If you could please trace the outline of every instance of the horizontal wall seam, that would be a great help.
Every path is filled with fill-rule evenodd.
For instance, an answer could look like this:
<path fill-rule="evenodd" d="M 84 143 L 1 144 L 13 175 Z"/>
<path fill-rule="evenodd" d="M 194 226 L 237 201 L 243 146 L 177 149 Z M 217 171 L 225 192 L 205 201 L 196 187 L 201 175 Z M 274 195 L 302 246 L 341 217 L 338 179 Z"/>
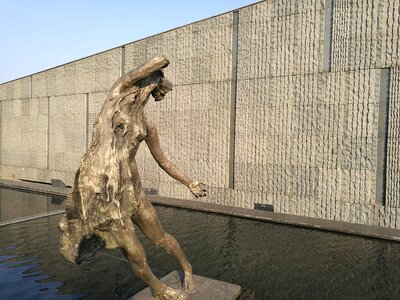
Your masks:
<path fill-rule="evenodd" d="M 345 73 L 355 73 L 359 71 L 369 71 L 380 70 L 383 68 L 377 67 L 371 68 L 363 68 L 351 70 L 345 70 L 331 71 L 327 73 L 323 71 L 317 72 L 304 73 L 294 74 L 288 74 L 273 76 L 263 76 L 247 78 L 238 78 L 238 82 L 243 81 L 247 81 L 257 79 L 268 79 L 279 78 L 294 77 L 298 77 L 316 75 L 336 74 Z M 183 87 L 187 86 L 207 84 L 216 83 L 230 83 L 232 79 L 227 79 L 223 80 L 213 81 L 195 82 L 186 84 L 174 84 L 175 87 Z M 8 101 L 21 100 L 36 99 L 45 98 L 49 95 L 44 95 L 42 96 L 34 96 L 31 98 L 28 97 L 11 99 L 4 99 L 0 100 L 1 101 Z M 50 96 L 52 97 L 72 96 L 77 95 L 83 95 L 87 93 L 87 92 L 74 93 L 62 94 L 54 94 Z M 89 91 L 89 94 L 104 93 L 108 93 L 109 89 L 104 90 Z"/>

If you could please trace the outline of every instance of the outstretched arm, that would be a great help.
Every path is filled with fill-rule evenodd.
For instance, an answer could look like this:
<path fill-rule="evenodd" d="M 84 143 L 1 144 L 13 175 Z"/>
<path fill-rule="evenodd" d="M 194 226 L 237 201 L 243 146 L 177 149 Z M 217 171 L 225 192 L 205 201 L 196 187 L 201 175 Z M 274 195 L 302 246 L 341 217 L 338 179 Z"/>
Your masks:
<path fill-rule="evenodd" d="M 137 82 L 149 76 L 154 72 L 163 68 L 167 67 L 169 64 L 169 60 L 163 56 L 158 56 L 160 57 L 155 57 L 149 61 L 121 76 L 113 85 L 110 92 L 110 97 L 114 97 L 117 96 Z"/>
<path fill-rule="evenodd" d="M 196 197 L 201 197 L 206 196 L 205 184 L 193 180 L 187 176 L 172 164 L 164 155 L 162 151 L 160 146 L 159 141 L 157 130 L 154 124 L 146 119 L 144 122 L 147 129 L 147 136 L 145 140 L 149 148 L 152 155 L 158 164 L 168 175 L 186 185 Z"/>

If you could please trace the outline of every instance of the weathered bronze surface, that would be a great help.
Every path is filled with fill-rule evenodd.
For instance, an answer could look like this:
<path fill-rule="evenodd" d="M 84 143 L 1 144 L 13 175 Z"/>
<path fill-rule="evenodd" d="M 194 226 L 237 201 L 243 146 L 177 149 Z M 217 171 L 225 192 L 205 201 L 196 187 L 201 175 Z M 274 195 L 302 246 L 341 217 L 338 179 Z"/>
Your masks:
<path fill-rule="evenodd" d="M 206 195 L 205 185 L 186 176 L 165 158 L 160 146 L 156 127 L 144 114 L 144 108 L 151 94 L 157 102 L 162 100 L 167 92 L 172 91 L 172 85 L 164 76 L 162 69 L 169 65 L 169 61 L 164 57 L 156 57 L 124 75 L 115 82 L 94 124 L 91 145 L 87 153 L 83 155 L 75 179 L 73 190 L 67 197 L 66 213 L 59 222 L 59 227 L 62 232 L 60 240 L 60 251 L 70 262 L 77 263 L 91 259 L 98 248 L 103 247 L 108 249 L 121 248 L 129 261 L 135 274 L 148 283 L 157 299 L 187 299 L 187 293 L 194 292 L 194 284 L 191 266 L 176 239 L 164 231 L 153 207 L 145 196 L 135 160 L 135 156 L 141 142 L 145 141 L 152 155 L 162 169 L 175 179 L 187 186 L 196 197 L 202 197 Z M 153 243 L 162 247 L 177 259 L 184 271 L 185 277 L 183 286 L 185 290 L 177 290 L 169 287 L 156 278 L 147 264 L 144 250 L 136 236 L 133 224 L 136 224 Z"/>

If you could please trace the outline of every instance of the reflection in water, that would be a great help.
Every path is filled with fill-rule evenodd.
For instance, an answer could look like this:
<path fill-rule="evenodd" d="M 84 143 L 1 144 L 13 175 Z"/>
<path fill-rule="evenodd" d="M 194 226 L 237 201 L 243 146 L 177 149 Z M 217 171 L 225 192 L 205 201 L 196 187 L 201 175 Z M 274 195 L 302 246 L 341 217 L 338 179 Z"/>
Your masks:
<path fill-rule="evenodd" d="M 226 265 L 225 263 L 220 270 L 224 275 L 223 281 L 233 282 L 238 275 L 238 272 L 240 272 L 237 267 L 237 263 L 239 258 L 239 251 L 237 242 L 236 237 L 237 230 L 236 221 L 234 218 L 229 218 L 224 220 L 226 223 L 224 230 L 221 237 L 223 242 L 226 245 L 220 249 L 219 257 L 225 257 L 226 261 Z"/>
<path fill-rule="evenodd" d="M 24 259 L 23 257 L 11 256 L 0 256 L 0 294 L 2 295 L 2 299 L 51 299 L 55 297 L 58 299 L 78 299 L 83 297 L 85 295 L 65 295 L 59 294 L 59 289 L 64 283 L 55 281 L 51 282 L 43 283 L 42 282 L 51 278 L 51 276 L 44 274 L 43 270 L 37 270 L 40 265 L 37 263 L 37 259 L 32 258 L 28 259 Z"/>
<path fill-rule="evenodd" d="M 397 283 L 400 276 L 400 243 L 384 241 L 262 222 L 160 206 L 156 208 L 165 229 L 177 238 L 192 264 L 195 274 L 235 283 L 246 289 L 255 289 L 257 299 L 400 299 L 400 287 Z M 100 251 L 92 262 L 78 266 L 68 262 L 58 253 L 58 243 L 59 233 L 57 227 L 59 216 L 52 216 L 31 221 L 0 227 L 0 299 L 46 299 L 75 299 L 81 297 L 85 299 L 125 299 L 144 288 L 146 284 L 134 277 L 126 260 L 119 251 Z M 162 276 L 179 267 L 178 263 L 161 249 L 150 244 L 140 233 L 139 235 L 148 255 L 149 264 L 158 276 Z"/>
<path fill-rule="evenodd" d="M 31 216 L 48 213 L 58 210 L 64 209 L 64 201 L 65 197 L 55 196 L 50 196 L 46 195 L 22 192 L 10 189 L 4 189 L 0 188 L 0 225 L 2 221 L 3 222 L 21 218 Z"/>
<path fill-rule="evenodd" d="M 400 243 L 379 240 L 296 227 L 249 220 L 163 207 L 157 208 L 164 228 L 175 235 L 188 255 L 196 274 L 235 283 L 246 289 L 254 289 L 258 299 L 400 299 L 400 286 L 396 284 L 400 274 Z M 145 242 L 152 265 L 161 266 L 167 261 L 172 261 L 161 251 L 157 251 Z M 168 267 L 172 269 L 179 267 L 171 263 Z"/>
<path fill-rule="evenodd" d="M 93 263 L 78 266 L 68 262 L 59 253 L 58 246 L 59 232 L 57 226 L 59 216 L 53 216 L 0 227 L 0 256 L 7 257 L 0 271 L 0 277 L 8 277 L 8 284 L 0 287 L 0 299 L 42 299 L 57 299 L 65 295 L 73 299 L 86 294 L 85 299 L 119 299 L 128 293 L 142 289 L 146 284 L 134 279 L 130 272 L 129 265 L 118 251 L 108 251 L 106 256 L 99 252 Z M 28 280 L 21 278 L 32 273 L 42 277 L 33 277 Z M 120 286 L 127 286 L 121 291 L 115 291 Z M 14 271 L 10 272 L 15 266 L 22 267 Z M 52 293 L 52 297 L 46 297 L 47 293 Z M 4 297 L 9 294 L 14 296 L 10 298 Z M 28 296 L 32 294 L 36 296 Z"/>

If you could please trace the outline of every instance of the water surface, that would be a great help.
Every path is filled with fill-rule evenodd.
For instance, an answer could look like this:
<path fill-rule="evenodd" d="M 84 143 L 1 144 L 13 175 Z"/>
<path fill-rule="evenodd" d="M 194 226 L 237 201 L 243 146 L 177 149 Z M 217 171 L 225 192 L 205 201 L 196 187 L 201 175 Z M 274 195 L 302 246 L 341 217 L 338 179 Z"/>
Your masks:
<path fill-rule="evenodd" d="M 32 216 L 35 216 L 53 212 L 65 208 L 64 201 L 65 197 L 47 195 L 45 194 L 37 194 L 24 192 L 11 189 L 0 188 L 0 224 Z"/>
<path fill-rule="evenodd" d="M 196 274 L 237 284 L 246 289 L 255 289 L 257 299 L 400 299 L 400 243 L 386 241 L 289 226 L 159 206 L 157 210 L 164 228 L 177 238 L 192 264 Z M 145 287 L 143 282 L 134 277 L 127 262 L 119 251 L 100 251 L 93 262 L 78 266 L 68 262 L 58 253 L 58 241 L 59 233 L 57 227 L 59 216 L 53 216 L 0 227 L 0 299 L 125 299 Z M 162 250 L 150 244 L 140 233 L 139 235 L 148 255 L 148 261 L 157 276 L 162 276 L 180 267 L 175 261 Z"/>

